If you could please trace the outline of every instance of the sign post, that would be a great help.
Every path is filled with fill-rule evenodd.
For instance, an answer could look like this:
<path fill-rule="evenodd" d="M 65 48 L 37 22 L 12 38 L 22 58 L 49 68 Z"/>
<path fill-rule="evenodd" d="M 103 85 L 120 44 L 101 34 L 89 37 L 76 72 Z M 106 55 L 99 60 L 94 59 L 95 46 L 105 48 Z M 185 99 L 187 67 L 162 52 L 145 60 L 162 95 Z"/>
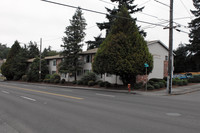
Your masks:
<path fill-rule="evenodd" d="M 146 92 L 147 90 L 147 68 L 150 66 L 146 63 L 144 63 L 144 67 L 146 68 Z"/>

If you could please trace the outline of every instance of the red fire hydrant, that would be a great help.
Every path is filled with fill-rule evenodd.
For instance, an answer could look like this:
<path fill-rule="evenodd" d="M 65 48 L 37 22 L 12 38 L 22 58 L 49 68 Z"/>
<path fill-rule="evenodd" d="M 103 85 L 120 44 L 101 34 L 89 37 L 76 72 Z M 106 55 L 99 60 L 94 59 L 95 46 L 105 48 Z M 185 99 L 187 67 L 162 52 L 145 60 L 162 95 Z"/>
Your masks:
<path fill-rule="evenodd" d="M 128 91 L 131 92 L 131 84 L 128 84 Z"/>

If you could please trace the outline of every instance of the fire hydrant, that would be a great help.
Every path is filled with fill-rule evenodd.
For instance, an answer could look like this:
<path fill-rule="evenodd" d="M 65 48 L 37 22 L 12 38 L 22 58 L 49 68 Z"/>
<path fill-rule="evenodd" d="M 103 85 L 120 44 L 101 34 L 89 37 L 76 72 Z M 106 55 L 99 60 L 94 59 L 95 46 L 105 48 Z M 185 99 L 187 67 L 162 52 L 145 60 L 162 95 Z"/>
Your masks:
<path fill-rule="evenodd" d="M 131 84 L 128 84 L 128 90 L 130 94 L 131 91 Z"/>

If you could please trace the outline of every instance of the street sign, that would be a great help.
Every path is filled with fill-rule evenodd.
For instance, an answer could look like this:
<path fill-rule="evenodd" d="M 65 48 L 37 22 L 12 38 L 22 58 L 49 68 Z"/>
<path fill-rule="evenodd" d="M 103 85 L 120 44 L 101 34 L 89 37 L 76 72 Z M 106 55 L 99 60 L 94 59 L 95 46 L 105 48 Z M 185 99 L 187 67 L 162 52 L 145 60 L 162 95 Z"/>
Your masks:
<path fill-rule="evenodd" d="M 144 63 L 144 67 L 146 67 L 146 68 L 150 66 L 146 63 Z"/>

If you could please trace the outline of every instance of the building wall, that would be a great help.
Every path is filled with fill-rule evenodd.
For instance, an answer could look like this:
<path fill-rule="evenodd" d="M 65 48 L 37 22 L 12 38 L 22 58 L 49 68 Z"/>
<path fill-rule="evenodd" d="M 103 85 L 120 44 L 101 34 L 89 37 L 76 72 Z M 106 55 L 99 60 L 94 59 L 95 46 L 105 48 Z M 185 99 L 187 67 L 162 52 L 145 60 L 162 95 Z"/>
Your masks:
<path fill-rule="evenodd" d="M 164 63 L 166 59 L 166 56 L 168 59 L 168 52 L 163 46 L 158 43 L 156 43 L 154 44 L 148 45 L 149 51 L 153 56 L 153 69 L 151 73 L 149 74 L 148 79 L 155 78 L 163 78 L 164 76 L 164 69 L 168 69 L 166 67 L 166 64 L 164 68 L 164 65 L 165 63 Z"/>
<path fill-rule="evenodd" d="M 55 65 L 56 59 L 51 59 L 53 60 L 49 60 L 49 66 L 48 64 L 49 68 L 49 74 L 53 74 L 57 72 L 57 68 L 56 65 L 57 67 L 56 63 Z"/>
<path fill-rule="evenodd" d="M 166 60 L 168 57 L 168 50 L 158 42 L 155 42 L 155 43 L 148 45 L 149 51 L 153 56 L 153 68 L 152 72 L 148 75 L 148 79 L 155 78 L 162 78 L 166 76 L 167 76 L 168 66 L 168 61 Z M 89 55 L 84 54 L 86 55 L 81 55 L 79 61 L 80 59 L 82 69 L 77 75 L 77 80 L 80 80 L 85 73 L 93 71 L 92 70 L 92 64 L 95 54 L 87 54 Z M 107 74 L 102 74 L 104 75 L 98 75 L 98 80 L 107 81 L 113 84 L 122 84 L 122 82 L 119 77 L 119 76 Z M 58 65 L 61 61 L 61 59 L 57 60 L 56 59 L 52 60 L 49 60 L 49 70 L 51 75 L 53 71 L 58 73 Z M 61 78 L 66 80 L 67 81 L 74 81 L 74 79 L 73 75 L 67 74 L 61 74 Z M 137 82 L 146 82 L 146 76 L 139 75 L 137 78 Z M 56 66 L 53 65 L 53 61 L 56 61 Z M 88 61 L 88 55 L 90 56 Z"/>

